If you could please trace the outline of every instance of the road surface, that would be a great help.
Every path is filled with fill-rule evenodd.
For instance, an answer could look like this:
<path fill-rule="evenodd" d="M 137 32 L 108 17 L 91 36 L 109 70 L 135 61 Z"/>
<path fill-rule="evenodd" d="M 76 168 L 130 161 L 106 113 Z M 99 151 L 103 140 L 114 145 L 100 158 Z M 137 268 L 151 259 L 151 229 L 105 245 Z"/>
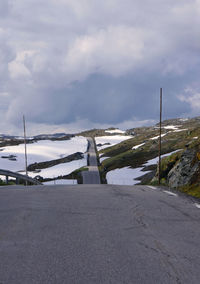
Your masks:
<path fill-rule="evenodd" d="M 58 284 L 62 283 L 69 284 L 160 284 L 183 283 L 200 284 L 200 212 L 199 205 L 193 203 L 188 199 L 157 188 L 142 186 L 88 185 L 60 186 L 43 186 L 23 187 L 17 186 L 0 188 L 0 284 L 37 284 Z"/>
<path fill-rule="evenodd" d="M 96 153 L 95 149 L 94 140 L 90 137 L 86 138 L 88 139 L 89 146 L 88 153 L 89 162 L 88 171 L 84 171 L 82 172 L 83 180 L 83 184 L 101 184 L 100 179 L 98 167 Z"/>

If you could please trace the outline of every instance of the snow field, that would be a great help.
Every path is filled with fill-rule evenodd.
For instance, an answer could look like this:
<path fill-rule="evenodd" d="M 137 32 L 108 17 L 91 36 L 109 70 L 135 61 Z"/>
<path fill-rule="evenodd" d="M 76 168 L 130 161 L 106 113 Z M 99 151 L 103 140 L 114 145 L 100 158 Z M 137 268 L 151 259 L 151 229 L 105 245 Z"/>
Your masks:
<path fill-rule="evenodd" d="M 81 152 L 85 153 L 87 148 L 88 143 L 86 137 L 76 136 L 69 140 L 59 141 L 43 140 L 29 144 L 27 144 L 28 165 L 37 162 L 41 162 L 48 161 L 61 158 L 67 156 L 76 152 Z M 25 168 L 24 147 L 24 143 L 16 146 L 9 146 L 1 149 L 4 149 L 0 153 L 0 168 L 2 169 L 14 171 L 19 171 L 23 173 Z M 50 168 L 44 169 L 38 174 L 29 172 L 29 175 L 33 177 L 39 175 L 50 178 L 71 173 L 71 172 L 80 167 L 87 165 L 86 155 L 84 155 L 84 159 L 61 164 L 54 166 Z M 1 158 L 1 156 L 8 156 L 11 155 L 15 155 L 17 160 L 15 161 L 9 161 L 11 160 Z"/>
<path fill-rule="evenodd" d="M 140 182 L 134 179 L 141 176 L 148 172 L 142 172 L 143 167 L 133 169 L 129 167 L 123 167 L 125 168 L 117 169 L 113 170 L 108 172 L 106 176 L 107 182 L 109 184 L 128 185 L 134 185 L 138 183 Z"/>
<path fill-rule="evenodd" d="M 158 163 L 159 157 L 157 157 L 148 161 L 141 167 L 133 169 L 134 168 L 126 167 L 122 168 L 113 170 L 108 172 L 106 176 L 107 182 L 109 184 L 129 185 L 133 185 L 140 182 L 134 179 L 140 177 L 149 172 L 150 171 L 142 171 L 145 165 L 146 166 L 154 165 Z M 162 155 L 161 158 L 163 158 L 177 152 L 181 150 L 181 149 Z"/>
<path fill-rule="evenodd" d="M 55 166 L 43 169 L 38 173 L 28 172 L 29 176 L 34 177 L 38 175 L 42 176 L 44 178 L 55 178 L 62 175 L 67 175 L 79 168 L 87 165 L 87 160 L 86 155 L 84 155 L 84 159 L 72 161 L 67 163 L 63 163 Z"/>

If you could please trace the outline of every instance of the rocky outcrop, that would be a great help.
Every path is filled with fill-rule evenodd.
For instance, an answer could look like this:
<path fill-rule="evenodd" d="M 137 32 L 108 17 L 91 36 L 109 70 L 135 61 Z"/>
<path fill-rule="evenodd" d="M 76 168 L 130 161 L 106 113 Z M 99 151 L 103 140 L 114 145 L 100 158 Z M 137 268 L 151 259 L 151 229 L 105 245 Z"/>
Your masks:
<path fill-rule="evenodd" d="M 83 153 L 79 152 L 77 152 L 73 154 L 66 157 L 54 160 L 48 161 L 37 163 L 32 164 L 28 166 L 28 171 L 34 171 L 40 169 L 48 168 L 59 164 L 64 163 L 70 162 L 76 160 L 83 159 L 84 157 Z"/>
<path fill-rule="evenodd" d="M 104 146 L 108 145 L 108 146 L 112 144 L 108 142 L 106 143 L 102 143 L 104 144 L 100 143 L 95 146 L 100 147 Z"/>
<path fill-rule="evenodd" d="M 17 159 L 17 156 L 15 155 L 9 155 L 5 156 L 1 156 L 1 158 L 6 159 L 13 161 L 17 161 L 16 157 Z"/>
<path fill-rule="evenodd" d="M 200 144 L 198 140 L 194 139 L 190 143 L 185 144 L 184 150 L 180 150 L 168 156 L 163 158 L 161 164 L 161 184 L 180 191 L 190 195 L 196 197 L 200 198 Z M 156 173 L 150 183 L 150 184 L 158 185 L 158 166 Z"/>
<path fill-rule="evenodd" d="M 191 185 L 194 181 L 198 179 L 199 173 L 200 163 L 197 157 L 197 151 L 194 149 L 186 149 L 188 150 L 184 151 L 180 158 L 180 159 L 176 165 L 172 168 L 168 174 L 167 180 L 168 184 L 171 188 L 178 188 L 187 185 Z"/>

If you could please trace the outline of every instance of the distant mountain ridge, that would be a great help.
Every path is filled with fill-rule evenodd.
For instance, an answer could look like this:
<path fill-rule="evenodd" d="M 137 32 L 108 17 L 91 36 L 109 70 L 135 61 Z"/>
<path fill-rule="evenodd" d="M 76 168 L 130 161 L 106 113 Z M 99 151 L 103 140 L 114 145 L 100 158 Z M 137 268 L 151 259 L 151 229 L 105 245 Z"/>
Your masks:
<path fill-rule="evenodd" d="M 137 127 L 122 131 L 113 127 L 106 129 L 93 129 L 74 134 L 59 133 L 51 134 L 42 134 L 27 138 L 27 143 L 32 143 L 39 140 L 67 140 L 75 136 L 95 137 L 120 135 L 125 136 L 129 135 L 128 139 L 113 146 L 107 144 L 108 147 L 100 150 L 98 154 L 103 158 L 105 158 L 99 166 L 99 169 L 103 180 L 106 182 L 106 174 L 114 169 L 127 167 L 136 168 L 143 167 L 144 175 L 138 178 L 138 183 L 145 184 L 157 184 L 158 180 L 158 171 L 156 163 L 149 166 L 146 165 L 147 162 L 158 157 L 159 127 L 159 123 L 152 126 Z M 168 156 L 162 159 L 161 174 L 161 180 L 162 184 L 185 192 L 196 197 L 200 197 L 200 116 L 192 118 L 175 118 L 162 121 L 162 155 L 168 154 Z M 10 145 L 16 145 L 24 143 L 23 137 L 0 134 L 0 147 L 4 147 Z"/>
<path fill-rule="evenodd" d="M 45 139 L 56 138 L 60 138 L 68 136 L 71 137 L 75 135 L 72 134 L 60 133 L 57 133 L 53 134 L 42 134 L 34 136 L 29 136 L 26 138 L 33 139 Z M 23 137 L 21 136 L 14 135 L 10 135 L 0 134 L 0 138 L 7 139 L 23 139 Z"/>

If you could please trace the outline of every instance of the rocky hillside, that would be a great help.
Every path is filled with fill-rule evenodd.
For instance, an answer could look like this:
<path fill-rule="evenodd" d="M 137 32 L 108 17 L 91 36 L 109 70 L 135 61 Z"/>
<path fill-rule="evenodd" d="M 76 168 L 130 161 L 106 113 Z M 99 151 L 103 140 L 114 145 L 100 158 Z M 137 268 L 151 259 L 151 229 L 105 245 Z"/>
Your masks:
<path fill-rule="evenodd" d="M 196 197 L 200 197 L 200 142 L 197 138 L 196 141 L 191 141 L 191 143 L 187 144 L 183 150 L 172 155 L 168 157 L 162 159 L 161 170 L 161 181 L 163 185 L 167 185 L 171 188 L 181 190 L 179 191 L 185 192 L 191 195 Z M 157 183 L 158 175 L 157 170 L 155 176 L 151 182 L 153 183 Z"/>
<path fill-rule="evenodd" d="M 117 129 L 112 127 L 111 128 L 105 129 L 93 129 L 84 131 L 76 134 L 77 135 L 83 136 L 86 137 L 94 137 L 107 136 L 111 136 L 119 134 L 123 135 L 127 135 L 131 134 L 127 132 L 131 132 L 131 130 L 129 131 L 121 131 L 117 132 Z"/>
<path fill-rule="evenodd" d="M 167 157 L 162 159 L 162 183 L 171 187 L 182 190 L 196 196 L 200 196 L 199 160 L 200 158 L 200 117 L 189 119 L 174 119 L 164 121 L 162 127 L 162 155 L 167 154 Z M 102 162 L 100 168 L 102 175 L 106 177 L 107 172 L 119 168 L 129 167 L 134 168 L 143 167 L 144 174 L 145 175 L 137 179 L 142 183 L 149 183 L 156 184 L 158 179 L 157 176 L 157 162 L 148 166 L 145 165 L 148 161 L 158 157 L 158 140 L 159 130 L 158 125 L 150 127 L 143 127 L 131 129 L 126 131 L 127 134 L 134 134 L 133 138 L 129 139 L 111 147 L 108 147 L 98 152 L 101 158 L 105 158 Z"/>

